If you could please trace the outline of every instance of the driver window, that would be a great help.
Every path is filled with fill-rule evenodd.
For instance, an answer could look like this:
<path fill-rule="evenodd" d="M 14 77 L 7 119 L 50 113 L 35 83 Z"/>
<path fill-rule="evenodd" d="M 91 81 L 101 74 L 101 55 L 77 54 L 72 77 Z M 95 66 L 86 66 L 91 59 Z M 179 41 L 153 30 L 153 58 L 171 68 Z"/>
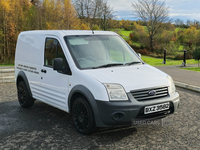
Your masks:
<path fill-rule="evenodd" d="M 63 68 L 66 68 L 66 59 L 60 44 L 58 40 L 53 38 L 46 38 L 45 45 L 45 52 L 44 65 L 48 67 L 53 67 L 54 59 L 57 58 L 62 58 L 63 60 Z"/>

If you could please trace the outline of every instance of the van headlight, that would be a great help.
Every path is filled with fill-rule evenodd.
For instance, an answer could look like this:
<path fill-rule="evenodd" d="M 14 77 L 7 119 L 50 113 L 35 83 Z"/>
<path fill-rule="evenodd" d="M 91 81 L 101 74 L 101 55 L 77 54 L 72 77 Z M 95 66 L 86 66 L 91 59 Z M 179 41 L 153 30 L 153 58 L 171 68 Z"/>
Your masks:
<path fill-rule="evenodd" d="M 171 93 L 175 92 L 176 89 L 175 86 L 173 79 L 168 75 L 167 78 L 169 82 L 169 86 L 170 84 L 169 89 L 169 93 Z"/>
<path fill-rule="evenodd" d="M 107 90 L 110 101 L 128 101 L 128 98 L 124 89 L 121 85 L 117 84 L 104 84 Z"/>

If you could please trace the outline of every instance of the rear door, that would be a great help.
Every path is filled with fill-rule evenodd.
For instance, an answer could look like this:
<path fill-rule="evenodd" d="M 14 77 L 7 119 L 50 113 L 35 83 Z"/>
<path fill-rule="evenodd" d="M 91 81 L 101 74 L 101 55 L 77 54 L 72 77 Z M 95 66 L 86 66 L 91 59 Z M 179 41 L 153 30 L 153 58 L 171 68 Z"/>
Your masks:
<path fill-rule="evenodd" d="M 63 49 L 63 47 L 58 37 L 55 37 L 51 36 L 46 38 L 45 42 L 44 55 L 44 64 L 41 68 L 41 90 L 42 88 L 40 95 L 42 100 L 47 103 L 53 106 L 63 110 L 68 111 L 68 107 L 67 102 L 69 91 L 69 75 L 53 70 L 53 62 L 55 58 L 62 58 L 64 62 L 63 67 L 64 68 L 66 68 L 66 64 L 67 62 Z"/>

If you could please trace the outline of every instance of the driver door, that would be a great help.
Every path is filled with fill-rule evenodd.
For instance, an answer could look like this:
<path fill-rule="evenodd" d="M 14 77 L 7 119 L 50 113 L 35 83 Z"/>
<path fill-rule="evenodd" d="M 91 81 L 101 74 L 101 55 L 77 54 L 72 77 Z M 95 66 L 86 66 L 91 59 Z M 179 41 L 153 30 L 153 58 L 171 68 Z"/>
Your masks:
<path fill-rule="evenodd" d="M 64 63 L 63 64 L 63 68 L 67 67 L 66 66 L 67 61 L 60 41 L 57 37 L 47 37 L 45 42 L 44 59 L 44 64 L 41 68 L 41 86 L 42 90 L 40 95 L 43 101 L 55 107 L 59 108 L 63 110 L 68 111 L 68 105 L 67 103 L 69 91 L 69 75 L 65 74 L 61 72 L 57 72 L 56 70 L 53 70 L 53 65 L 55 57 L 56 58 L 62 58 Z"/>

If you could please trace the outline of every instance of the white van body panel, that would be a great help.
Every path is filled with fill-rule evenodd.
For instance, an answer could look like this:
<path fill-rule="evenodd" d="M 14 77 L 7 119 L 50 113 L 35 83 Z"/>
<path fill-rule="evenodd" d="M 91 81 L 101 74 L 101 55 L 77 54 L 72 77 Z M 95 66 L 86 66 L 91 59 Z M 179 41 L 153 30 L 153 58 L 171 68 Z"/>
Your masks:
<path fill-rule="evenodd" d="M 40 66 L 42 62 L 41 62 L 43 59 L 43 52 L 45 40 L 45 35 L 39 34 L 24 34 L 23 32 L 19 35 L 16 49 L 19 50 L 17 49 L 21 50 L 17 53 L 16 54 L 17 61 L 20 60 L 18 61 L 22 60 L 21 61 L 29 63 L 29 64 L 38 65 Z"/>
<path fill-rule="evenodd" d="M 44 52 L 43 53 L 43 60 L 41 68 L 41 70 L 46 70 L 46 73 L 42 72 L 41 73 L 41 79 L 40 90 L 36 95 L 37 99 L 40 99 L 46 103 L 61 109 L 68 112 L 68 107 L 67 103 L 69 91 L 68 87 L 68 81 L 69 77 L 70 76 L 59 73 L 52 68 L 45 66 L 44 67 Z M 63 52 L 67 57 L 63 42 L 60 37 L 49 35 L 45 35 L 45 39 L 48 38 L 52 38 L 57 39 L 60 44 L 63 50 Z M 68 60 L 68 57 L 65 58 Z M 56 80 L 57 79 L 59 80 Z"/>
<path fill-rule="evenodd" d="M 169 84 L 167 78 L 167 74 L 166 74 L 155 68 L 148 65 L 135 65 L 133 66 L 121 67 L 105 68 L 94 70 L 84 70 L 83 72 L 96 79 L 100 82 L 103 83 L 112 83 L 121 84 L 124 88 L 126 92 L 129 92 L 133 90 L 156 87 L 169 86 Z M 137 79 L 138 80 L 133 80 L 133 79 Z"/>
<path fill-rule="evenodd" d="M 61 74 L 51 68 L 45 67 L 41 67 L 44 68 L 48 72 L 46 73 L 42 73 L 42 77 L 40 89 L 35 95 L 36 99 L 40 99 L 46 103 L 61 109 L 68 112 L 68 106 L 67 104 L 69 91 L 68 87 L 69 89 L 69 78 L 67 75 Z M 59 79 L 60 80 L 55 80 L 55 79 Z"/>
<path fill-rule="evenodd" d="M 74 68 L 73 66 L 72 71 L 73 76 L 70 76 L 69 81 L 70 86 L 71 84 L 70 90 L 77 85 L 82 85 L 88 89 L 90 90 L 93 95 L 95 99 L 105 101 L 109 101 L 108 95 L 105 87 L 102 83 L 95 78 L 91 77 L 91 75 L 90 75 L 86 72 L 82 70 L 80 70 L 75 67 Z"/>
<path fill-rule="evenodd" d="M 19 72 L 20 71 L 26 72 L 25 73 L 27 78 L 32 92 L 33 98 L 36 98 L 36 92 L 40 91 L 41 71 L 40 73 L 42 61 L 44 56 L 43 52 L 45 40 L 45 35 L 39 34 L 24 34 L 24 32 L 22 32 L 18 37 L 18 39 L 16 49 L 17 51 L 15 57 L 15 76 L 16 80 Z"/>

